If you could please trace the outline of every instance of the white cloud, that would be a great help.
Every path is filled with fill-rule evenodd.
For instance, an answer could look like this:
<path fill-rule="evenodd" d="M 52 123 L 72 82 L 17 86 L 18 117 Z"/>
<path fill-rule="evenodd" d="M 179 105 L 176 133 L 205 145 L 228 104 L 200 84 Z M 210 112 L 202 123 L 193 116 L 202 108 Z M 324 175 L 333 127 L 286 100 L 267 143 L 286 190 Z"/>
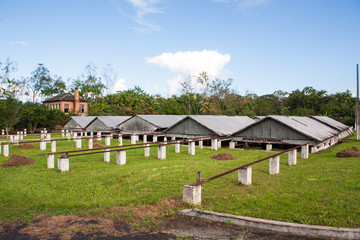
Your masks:
<path fill-rule="evenodd" d="M 9 43 L 12 45 L 19 45 L 24 46 L 28 45 L 28 42 L 24 41 L 13 41 Z"/>
<path fill-rule="evenodd" d="M 202 51 L 188 51 L 184 52 L 180 51 L 175 53 L 162 53 L 161 55 L 145 59 L 148 63 L 167 68 L 171 71 L 177 75 L 173 78 L 166 81 L 169 86 L 169 93 L 174 94 L 180 90 L 180 82 L 183 81 L 186 76 L 190 76 L 192 85 L 197 90 L 200 86 L 196 82 L 196 78 L 200 72 L 205 72 L 211 77 L 218 77 L 223 70 L 225 65 L 230 62 L 231 58 L 229 54 L 222 54 L 216 51 L 212 50 L 204 50 Z"/>
<path fill-rule="evenodd" d="M 127 89 L 126 85 L 125 84 L 125 79 L 122 78 L 122 79 L 117 80 L 114 85 L 112 89 L 112 92 L 115 93 L 118 91 L 122 91 Z"/>

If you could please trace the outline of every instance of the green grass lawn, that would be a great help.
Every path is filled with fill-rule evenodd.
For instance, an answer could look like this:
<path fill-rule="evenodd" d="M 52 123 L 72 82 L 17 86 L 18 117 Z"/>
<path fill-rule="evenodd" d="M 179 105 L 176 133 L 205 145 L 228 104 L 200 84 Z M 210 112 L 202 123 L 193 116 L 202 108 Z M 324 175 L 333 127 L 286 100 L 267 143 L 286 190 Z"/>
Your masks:
<path fill-rule="evenodd" d="M 80 216 L 93 215 L 128 220 L 133 216 L 134 209 L 151 209 L 155 206 L 163 205 L 158 217 L 166 216 L 189 206 L 181 203 L 183 185 L 196 182 L 197 171 L 201 171 L 204 179 L 242 165 L 273 154 L 266 152 L 223 148 L 215 152 L 207 148 L 200 150 L 196 148 L 196 156 L 187 155 L 187 146 L 182 146 L 180 154 L 174 154 L 174 146 L 167 146 L 167 160 L 157 160 L 157 148 L 151 148 L 151 156 L 145 159 L 143 149 L 127 151 L 127 165 L 116 165 L 116 153 L 111 153 L 111 163 L 103 162 L 103 154 L 82 156 L 70 158 L 70 171 L 62 173 L 55 169 L 47 169 L 46 156 L 36 156 L 40 153 L 50 152 L 50 143 L 45 151 L 39 151 L 39 143 L 33 143 L 38 147 L 33 150 L 18 150 L 11 145 L 10 154 L 17 153 L 34 158 L 37 162 L 33 165 L 14 168 L 0 168 L 0 221 L 16 220 L 29 221 L 39 215 L 67 215 L 71 214 Z M 287 166 L 287 153 L 280 156 L 280 174 L 271 176 L 268 172 L 268 160 L 253 166 L 252 186 L 245 186 L 238 183 L 236 172 L 204 184 L 202 194 L 202 209 L 253 217 L 309 224 L 343 227 L 360 227 L 360 158 L 336 158 L 335 154 L 340 150 L 354 146 L 360 147 L 360 142 L 348 141 L 320 154 L 310 154 L 310 159 L 301 159 L 299 153 L 296 166 Z M 237 160 L 225 161 L 213 160 L 210 156 L 225 151 L 236 156 Z M 57 142 L 57 151 L 75 150 L 75 141 Z M 178 202 L 177 206 L 162 204 L 169 200 Z M 9 159 L 0 155 L 0 164 Z M 87 142 L 83 141 L 83 149 L 87 149 Z M 113 139 L 111 144 L 116 146 L 117 140 Z M 150 220 L 143 218 L 143 223 Z M 119 209 L 124 209 L 119 215 Z M 130 144 L 127 140 L 123 144 Z"/>

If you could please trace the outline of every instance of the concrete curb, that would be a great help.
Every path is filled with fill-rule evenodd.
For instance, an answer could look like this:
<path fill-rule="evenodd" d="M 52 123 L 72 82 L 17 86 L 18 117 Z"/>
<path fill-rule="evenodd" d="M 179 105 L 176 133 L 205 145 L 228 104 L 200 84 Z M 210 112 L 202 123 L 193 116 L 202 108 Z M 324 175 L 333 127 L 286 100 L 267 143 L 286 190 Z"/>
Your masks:
<path fill-rule="evenodd" d="M 216 212 L 205 210 L 196 209 L 187 209 L 180 211 L 180 214 L 185 216 L 196 217 L 209 220 L 218 222 L 227 223 L 231 222 L 231 224 L 244 227 L 260 229 L 262 230 L 276 232 L 287 234 L 291 234 L 300 236 L 313 237 L 331 238 L 346 239 L 360 239 L 360 228 L 346 228 L 330 227 L 311 225 L 284 222 L 262 219 L 240 216 L 229 214 Z"/>

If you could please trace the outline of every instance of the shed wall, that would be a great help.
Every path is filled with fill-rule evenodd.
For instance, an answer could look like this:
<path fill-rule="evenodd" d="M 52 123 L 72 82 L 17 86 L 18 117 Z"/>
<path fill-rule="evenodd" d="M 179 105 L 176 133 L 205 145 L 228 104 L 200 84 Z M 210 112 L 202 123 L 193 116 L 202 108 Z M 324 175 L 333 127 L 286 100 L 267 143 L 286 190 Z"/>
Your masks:
<path fill-rule="evenodd" d="M 157 130 L 157 126 L 154 125 L 136 116 L 119 125 L 119 129 L 124 132 L 140 133 L 149 132 L 153 132 Z"/>
<path fill-rule="evenodd" d="M 105 130 L 111 130 L 111 129 L 107 127 L 104 123 L 97 119 L 95 119 L 86 129 L 88 130 L 86 131 L 90 131 Z"/>
<path fill-rule="evenodd" d="M 63 128 L 66 129 L 79 129 L 81 128 L 76 122 L 74 119 L 70 119 L 64 126 Z"/>
<path fill-rule="evenodd" d="M 170 129 L 165 133 L 168 134 L 173 134 L 199 136 L 211 136 L 215 135 L 213 132 L 196 122 L 190 118 L 188 118 L 186 119 Z"/>

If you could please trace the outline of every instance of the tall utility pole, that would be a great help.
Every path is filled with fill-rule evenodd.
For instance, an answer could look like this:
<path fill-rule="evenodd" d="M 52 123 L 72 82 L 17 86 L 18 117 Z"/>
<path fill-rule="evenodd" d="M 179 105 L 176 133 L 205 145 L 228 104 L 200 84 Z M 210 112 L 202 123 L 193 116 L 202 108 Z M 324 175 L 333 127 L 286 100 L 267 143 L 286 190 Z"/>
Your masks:
<path fill-rule="evenodd" d="M 355 120 L 357 136 L 357 140 L 359 140 L 360 138 L 360 131 L 359 126 L 360 122 L 359 109 L 359 78 L 358 63 L 357 66 L 356 74 L 357 78 L 357 88 L 356 105 L 356 118 Z"/>

